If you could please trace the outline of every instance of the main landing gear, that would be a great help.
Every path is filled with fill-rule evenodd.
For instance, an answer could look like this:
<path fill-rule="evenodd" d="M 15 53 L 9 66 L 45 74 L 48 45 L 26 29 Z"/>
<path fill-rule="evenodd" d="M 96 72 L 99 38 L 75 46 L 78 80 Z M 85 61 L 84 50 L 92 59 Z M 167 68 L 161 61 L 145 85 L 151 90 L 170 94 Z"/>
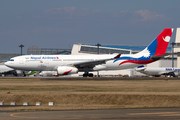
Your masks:
<path fill-rule="evenodd" d="M 92 77 L 93 77 L 93 74 L 91 73 L 85 72 L 83 75 L 83 77 L 89 77 L 87 76 Z"/>

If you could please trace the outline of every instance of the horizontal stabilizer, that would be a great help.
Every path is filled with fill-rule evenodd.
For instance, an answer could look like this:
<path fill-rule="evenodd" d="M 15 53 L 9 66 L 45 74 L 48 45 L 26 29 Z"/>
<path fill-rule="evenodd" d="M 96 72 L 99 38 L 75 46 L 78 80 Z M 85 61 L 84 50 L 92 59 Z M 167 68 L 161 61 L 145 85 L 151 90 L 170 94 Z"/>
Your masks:
<path fill-rule="evenodd" d="M 158 55 L 153 55 L 152 54 L 151 59 L 155 61 L 156 60 L 158 60 L 165 57 L 166 56 L 173 54 L 171 53 L 165 53 L 164 55 L 156 56 Z"/>

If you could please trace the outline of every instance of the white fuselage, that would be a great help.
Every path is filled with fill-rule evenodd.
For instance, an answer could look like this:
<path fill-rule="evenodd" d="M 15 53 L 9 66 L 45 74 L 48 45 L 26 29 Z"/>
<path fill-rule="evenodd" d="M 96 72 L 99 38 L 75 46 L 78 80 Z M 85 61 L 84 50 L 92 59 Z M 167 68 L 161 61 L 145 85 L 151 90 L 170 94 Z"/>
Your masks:
<path fill-rule="evenodd" d="M 170 67 L 172 68 L 168 67 L 145 67 L 141 68 L 137 68 L 136 70 L 139 72 L 149 75 L 161 75 L 171 73 L 173 72 L 177 74 L 175 75 L 180 75 L 180 68 L 175 67 L 175 68 Z"/>
<path fill-rule="evenodd" d="M 25 70 L 32 71 L 56 71 L 58 66 L 68 66 L 75 63 L 82 63 L 88 61 L 93 61 L 103 59 L 113 58 L 115 56 L 114 54 L 108 55 L 91 55 L 87 54 L 89 55 L 27 55 L 15 57 L 9 61 L 5 63 L 6 65 L 15 69 Z M 120 65 L 119 64 L 125 60 L 121 60 L 114 62 L 114 60 L 108 60 L 110 61 L 106 61 L 105 64 L 102 64 L 96 65 L 91 69 L 88 70 L 90 71 L 109 70 L 126 69 L 136 67 L 140 65 L 138 64 L 131 63 L 127 63 Z M 79 69 L 78 71 L 84 71 L 84 68 L 83 70 Z M 123 56 L 122 54 L 121 56 Z"/>

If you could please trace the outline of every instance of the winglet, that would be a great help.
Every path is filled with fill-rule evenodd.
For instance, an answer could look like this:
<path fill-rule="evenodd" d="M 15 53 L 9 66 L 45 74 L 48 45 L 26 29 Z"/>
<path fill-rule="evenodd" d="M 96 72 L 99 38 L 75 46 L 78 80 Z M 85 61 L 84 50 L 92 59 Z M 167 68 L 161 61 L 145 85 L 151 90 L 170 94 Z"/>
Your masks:
<path fill-rule="evenodd" d="M 113 58 L 116 58 L 114 59 L 120 58 L 121 54 L 119 54 Z"/>

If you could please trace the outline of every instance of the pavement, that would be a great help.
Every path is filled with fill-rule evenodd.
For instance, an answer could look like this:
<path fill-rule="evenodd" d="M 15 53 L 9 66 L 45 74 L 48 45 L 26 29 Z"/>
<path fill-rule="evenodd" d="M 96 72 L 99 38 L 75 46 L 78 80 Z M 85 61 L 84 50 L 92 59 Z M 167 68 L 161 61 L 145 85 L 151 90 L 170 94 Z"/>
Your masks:
<path fill-rule="evenodd" d="M 81 110 L 61 111 L 30 111 L 26 112 L 14 111 L 0 111 L 0 120 L 25 120 L 23 119 L 30 120 L 58 120 L 56 119 L 61 120 L 148 120 L 179 120 L 180 118 L 180 108 L 126 108 L 128 109 L 125 108 L 121 109 L 116 109 L 96 110 Z"/>

